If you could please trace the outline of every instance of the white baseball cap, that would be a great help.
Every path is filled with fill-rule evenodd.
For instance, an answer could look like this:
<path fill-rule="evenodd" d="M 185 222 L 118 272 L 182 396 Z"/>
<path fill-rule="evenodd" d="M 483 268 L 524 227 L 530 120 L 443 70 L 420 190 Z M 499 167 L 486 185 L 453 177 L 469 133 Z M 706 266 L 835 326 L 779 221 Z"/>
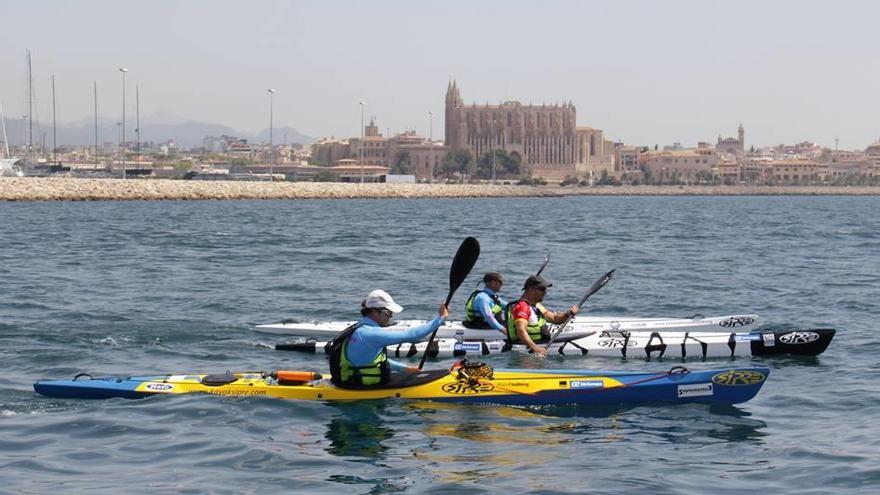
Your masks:
<path fill-rule="evenodd" d="M 392 298 L 386 291 L 376 289 L 368 294 L 364 302 L 364 307 L 369 308 L 380 309 L 384 308 L 389 310 L 394 313 L 399 313 L 403 311 L 403 307 L 395 303 Z"/>

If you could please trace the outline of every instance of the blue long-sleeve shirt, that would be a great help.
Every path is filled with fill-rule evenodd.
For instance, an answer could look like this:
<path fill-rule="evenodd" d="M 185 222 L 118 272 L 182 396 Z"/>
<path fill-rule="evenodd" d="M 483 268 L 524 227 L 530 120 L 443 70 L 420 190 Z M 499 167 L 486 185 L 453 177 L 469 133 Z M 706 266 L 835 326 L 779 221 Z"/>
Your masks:
<path fill-rule="evenodd" d="M 483 289 L 484 291 L 477 294 L 474 298 L 473 305 L 475 309 L 479 311 L 485 321 L 493 328 L 501 332 L 506 333 L 506 328 L 497 320 L 492 312 L 492 308 L 495 303 L 491 296 L 493 295 L 497 295 L 493 290 L 487 287 Z M 507 304 L 509 302 L 498 296 L 500 305 L 503 309 Z"/>
<path fill-rule="evenodd" d="M 346 357 L 354 366 L 365 366 L 371 363 L 385 346 L 418 341 L 429 335 L 445 321 L 438 315 L 434 319 L 423 325 L 403 330 L 391 330 L 382 327 L 369 317 L 363 317 L 360 321 L 361 325 L 350 337 L 346 347 Z M 397 371 L 407 368 L 407 365 L 388 359 L 389 364 L 392 370 Z"/>

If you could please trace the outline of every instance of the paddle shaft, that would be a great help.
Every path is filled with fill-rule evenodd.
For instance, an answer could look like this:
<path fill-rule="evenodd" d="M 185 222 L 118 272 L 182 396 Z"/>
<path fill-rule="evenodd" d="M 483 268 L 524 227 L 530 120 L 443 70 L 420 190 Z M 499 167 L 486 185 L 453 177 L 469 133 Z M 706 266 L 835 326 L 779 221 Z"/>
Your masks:
<path fill-rule="evenodd" d="M 577 305 L 579 310 L 590 296 L 606 285 L 610 281 L 614 274 L 616 269 L 612 269 L 591 285 L 589 289 L 585 293 Z M 549 349 L 552 344 L 573 319 L 575 314 L 570 314 L 558 328 L 552 333 L 548 342 L 545 346 L 545 349 Z"/>
<path fill-rule="evenodd" d="M 480 252 L 479 242 L 474 237 L 467 237 L 462 243 L 456 253 L 450 268 L 449 283 L 449 291 L 444 303 L 447 309 L 455 292 L 460 286 L 475 264 L 479 256 Z M 428 350 L 436 338 L 437 328 L 431 334 L 426 351 L 423 355 L 418 368 L 421 371 L 427 358 Z"/>
<path fill-rule="evenodd" d="M 548 253 L 545 257 L 543 263 L 535 275 L 539 277 L 548 264 L 550 260 L 550 254 L 548 251 Z"/>

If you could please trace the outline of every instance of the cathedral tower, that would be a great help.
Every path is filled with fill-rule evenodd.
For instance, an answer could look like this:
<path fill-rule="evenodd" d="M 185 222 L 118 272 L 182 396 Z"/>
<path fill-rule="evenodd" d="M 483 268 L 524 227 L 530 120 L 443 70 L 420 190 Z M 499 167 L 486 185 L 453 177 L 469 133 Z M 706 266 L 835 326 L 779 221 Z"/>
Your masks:
<path fill-rule="evenodd" d="M 587 145 L 588 136 L 576 128 L 576 107 L 570 102 L 559 104 L 526 105 L 515 101 L 507 101 L 494 105 L 464 104 L 457 82 L 453 80 L 448 84 L 445 101 L 445 141 L 450 151 L 467 150 L 477 159 L 494 149 L 500 149 L 520 157 L 524 170 L 546 177 L 563 177 L 576 174 L 576 165 L 586 163 L 591 159 L 587 155 L 595 155 L 597 150 L 601 149 L 602 143 L 596 141 L 596 135 Z"/>
<path fill-rule="evenodd" d="M 448 84 L 445 103 L 445 140 L 447 145 L 453 150 L 460 147 L 460 142 L 458 126 L 459 124 L 459 110 L 463 105 L 457 84 L 455 80 Z"/>

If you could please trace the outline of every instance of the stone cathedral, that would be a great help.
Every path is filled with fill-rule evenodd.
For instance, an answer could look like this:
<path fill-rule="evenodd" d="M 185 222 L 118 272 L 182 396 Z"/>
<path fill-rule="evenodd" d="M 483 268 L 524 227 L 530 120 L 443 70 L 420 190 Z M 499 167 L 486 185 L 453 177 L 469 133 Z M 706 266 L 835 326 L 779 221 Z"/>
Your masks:
<path fill-rule="evenodd" d="M 613 145 L 604 141 L 602 130 L 576 126 L 576 108 L 571 102 L 551 105 L 525 105 L 518 102 L 505 102 L 498 105 L 467 105 L 463 102 L 456 81 L 451 81 L 447 88 L 445 104 L 445 139 L 449 151 L 468 149 L 477 159 L 491 149 L 502 149 L 521 158 L 524 171 L 531 171 L 532 175 L 555 181 L 568 176 L 583 176 L 596 175 L 603 169 L 613 172 Z"/>

